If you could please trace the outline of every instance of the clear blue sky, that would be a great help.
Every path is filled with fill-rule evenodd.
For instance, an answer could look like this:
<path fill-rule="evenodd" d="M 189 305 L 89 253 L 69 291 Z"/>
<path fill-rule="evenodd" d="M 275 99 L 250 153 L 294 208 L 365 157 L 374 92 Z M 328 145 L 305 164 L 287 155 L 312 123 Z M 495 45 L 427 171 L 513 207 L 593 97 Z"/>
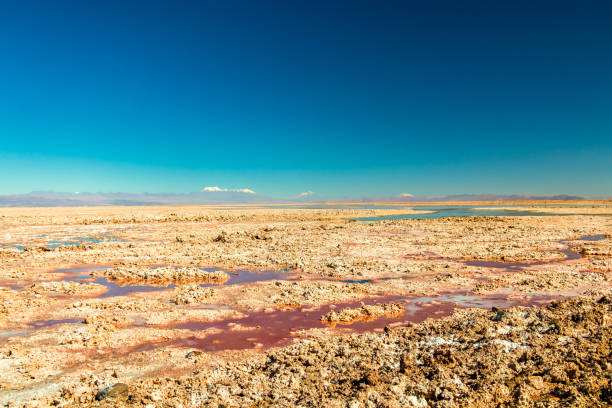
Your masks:
<path fill-rule="evenodd" d="M 466 193 L 568 193 L 592 196 L 612 195 L 612 4 L 608 1 L 328 1 L 46 1 L 3 1 L 0 13 L 0 194 L 23 193 L 31 190 L 189 192 L 211 185 L 226 188 L 248 188 L 271 196 L 288 197 L 310 190 L 326 196 L 387 196 L 406 192 L 421 196 Z"/>

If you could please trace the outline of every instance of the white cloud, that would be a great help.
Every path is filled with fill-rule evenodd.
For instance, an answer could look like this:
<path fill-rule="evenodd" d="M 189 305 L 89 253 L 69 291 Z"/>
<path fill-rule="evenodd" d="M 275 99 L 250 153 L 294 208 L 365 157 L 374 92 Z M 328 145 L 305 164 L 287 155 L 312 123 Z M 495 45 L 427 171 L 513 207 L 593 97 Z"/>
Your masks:
<path fill-rule="evenodd" d="M 217 186 L 206 186 L 208 187 L 204 187 L 201 191 L 206 192 L 236 192 L 252 194 L 256 194 L 254 190 L 243 188 L 245 189 L 233 189 L 221 188 Z"/>
<path fill-rule="evenodd" d="M 401 192 L 400 197 L 414 197 L 414 195 L 409 193 L 402 193 Z"/>
<path fill-rule="evenodd" d="M 214 192 L 229 191 L 226 189 L 221 189 L 220 187 L 214 186 L 208 186 L 210 187 L 205 187 L 201 190 L 207 192 Z"/>
<path fill-rule="evenodd" d="M 301 197 L 305 197 L 310 196 L 315 194 L 315 193 L 311 191 L 308 191 L 300 193 L 297 197 L 299 198 Z"/>

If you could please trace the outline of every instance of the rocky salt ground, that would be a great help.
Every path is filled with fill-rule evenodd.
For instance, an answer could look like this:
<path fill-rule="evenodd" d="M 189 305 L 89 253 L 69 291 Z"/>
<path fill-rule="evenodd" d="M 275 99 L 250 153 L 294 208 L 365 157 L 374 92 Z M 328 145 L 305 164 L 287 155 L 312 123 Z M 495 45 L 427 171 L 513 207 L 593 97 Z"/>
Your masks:
<path fill-rule="evenodd" d="M 528 323 L 505 324 L 496 338 L 477 328 L 501 325 L 484 311 L 459 311 L 453 319 L 382 332 L 384 326 L 394 327 L 450 314 L 454 308 L 527 305 L 562 297 L 585 296 L 595 300 L 611 293 L 612 240 L 609 235 L 612 217 L 598 215 L 539 217 L 490 217 L 352 222 L 348 218 L 383 215 L 399 210 L 333 210 L 219 209 L 203 207 L 153 207 L 147 208 L 54 209 L 0 210 L 0 230 L 25 247 L 1 247 L 0 257 L 0 404 L 36 406 L 128 405 L 133 406 L 272 406 L 386 406 L 441 406 L 542 405 L 607 406 L 606 395 L 569 387 L 578 380 L 568 374 L 571 384 L 551 382 L 545 364 L 562 361 L 560 355 L 579 366 L 583 385 L 591 381 L 605 391 L 605 376 L 582 367 L 592 363 L 574 345 L 589 346 L 601 360 L 600 343 L 609 341 L 609 303 L 575 300 L 558 309 L 530 310 Z M 428 349 L 435 358 L 416 353 L 415 378 L 385 359 L 388 352 L 400 353 L 397 343 L 404 347 L 401 355 Z M 584 337 L 558 335 L 559 343 L 537 328 L 558 319 L 555 327 L 578 325 Z M 590 332 L 591 319 L 576 323 L 570 309 L 602 312 L 602 332 Z M 524 366 L 515 352 L 534 348 L 543 358 Z M 462 361 L 448 364 L 433 347 L 449 347 Z M 543 379 L 540 389 L 538 378 L 513 383 L 509 380 L 523 372 Z M 99 394 L 107 398 L 95 401 L 96 393 L 115 382 L 128 384 Z M 274 355 L 287 361 L 271 371 L 276 362 L 257 365 Z M 330 328 L 320 319 L 335 315 L 342 324 Z M 542 337 L 557 345 L 555 351 L 538 348 Z M 84 240 L 78 245 L 47 245 L 60 239 L 75 243 L 74 237 Z M 482 368 L 489 364 L 501 370 L 502 378 Z M 338 338 L 332 336 L 364 331 L 371 334 Z M 466 342 L 455 344 L 453 339 L 464 330 Z M 506 353 L 522 364 L 511 367 Z M 461 326 L 462 321 L 472 321 L 479 327 Z M 268 346 L 285 346 L 263 354 Z M 494 381 L 502 381 L 504 387 L 494 388 Z M 335 384 L 334 369 L 342 375 Z M 458 386 L 456 375 L 468 391 Z M 379 372 L 378 381 L 368 373 Z M 516 332 L 529 337 L 520 341 Z M 323 370 L 315 375 L 310 366 Z"/>
<path fill-rule="evenodd" d="M 345 308 L 337 312 L 333 310 L 322 316 L 320 320 L 329 323 L 346 322 L 351 322 L 357 320 L 366 320 L 375 319 L 376 317 L 388 315 L 400 315 L 405 311 L 401 303 L 388 303 L 380 305 L 367 305 L 362 303 L 359 308 Z"/>
<path fill-rule="evenodd" d="M 104 276 L 111 280 L 126 283 L 164 284 L 182 282 L 217 283 L 222 283 L 230 279 L 229 275 L 222 271 L 207 271 L 192 267 L 166 267 L 150 268 L 128 267 L 121 266 L 107 269 L 95 274 Z"/>
<path fill-rule="evenodd" d="M 104 407 L 142 406 L 187 407 L 302 406 L 347 407 L 457 407 L 587 406 L 602 407 L 612 404 L 611 365 L 612 299 L 604 297 L 597 299 L 579 299 L 554 303 L 545 308 L 513 308 L 509 310 L 463 310 L 450 318 L 377 333 L 311 340 L 239 361 L 214 365 L 203 364 L 203 368 L 188 375 L 171 378 L 164 376 L 123 383 L 112 377 L 102 379 L 84 378 L 80 384 L 62 389 L 57 401 L 78 401 L 81 406 Z M 186 353 L 187 358 L 199 358 L 200 354 Z"/>

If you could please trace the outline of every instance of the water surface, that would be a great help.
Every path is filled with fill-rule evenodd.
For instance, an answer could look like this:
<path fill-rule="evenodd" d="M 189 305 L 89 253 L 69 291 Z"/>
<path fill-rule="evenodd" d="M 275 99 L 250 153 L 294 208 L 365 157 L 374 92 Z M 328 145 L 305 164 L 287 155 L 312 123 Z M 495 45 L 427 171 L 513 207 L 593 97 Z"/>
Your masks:
<path fill-rule="evenodd" d="M 487 216 L 560 216 L 583 215 L 612 215 L 610 214 L 593 214 L 571 213 L 564 214 L 558 213 L 553 213 L 542 211 L 533 211 L 517 210 L 502 208 L 489 210 L 477 209 L 483 206 L 416 206 L 411 209 L 418 211 L 429 211 L 428 213 L 414 214 L 400 214 L 387 216 L 369 217 L 355 218 L 350 220 L 363 221 L 373 221 L 403 219 L 434 219 L 450 217 Z M 486 206 L 490 208 L 494 208 L 494 206 Z"/>

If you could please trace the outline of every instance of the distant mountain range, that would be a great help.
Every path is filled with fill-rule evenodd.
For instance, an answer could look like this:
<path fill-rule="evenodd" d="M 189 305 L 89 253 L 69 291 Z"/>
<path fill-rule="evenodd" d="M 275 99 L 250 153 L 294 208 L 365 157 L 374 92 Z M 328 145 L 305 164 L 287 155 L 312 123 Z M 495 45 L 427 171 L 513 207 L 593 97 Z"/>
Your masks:
<path fill-rule="evenodd" d="M 339 201 L 346 202 L 362 203 L 376 202 L 449 202 L 472 201 L 521 201 L 532 200 L 536 201 L 553 200 L 581 200 L 585 198 L 579 196 L 563 195 L 545 196 L 523 195 L 506 195 L 484 194 L 465 194 L 461 195 L 436 196 L 432 197 L 419 197 L 407 195 L 403 195 L 390 197 L 375 197 L 353 198 L 346 198 Z"/>
<path fill-rule="evenodd" d="M 71 193 L 48 191 L 37 191 L 25 194 L 11 195 L 0 195 L 0 207 L 30 207 L 39 206 L 44 207 L 67 206 L 103 206 L 118 205 L 122 206 L 163 205 L 228 204 L 298 204 L 321 203 L 350 203 L 399 202 L 439 202 L 462 201 L 507 201 L 530 200 L 579 200 L 583 197 L 567 195 L 543 196 L 521 195 L 495 195 L 491 194 L 473 195 L 455 195 L 435 197 L 417 197 L 407 194 L 389 197 L 361 197 L 327 198 L 315 194 L 311 192 L 304 193 L 293 199 L 279 199 L 259 194 L 247 189 L 231 190 L 207 187 L 201 191 L 182 194 L 170 193 Z"/>

